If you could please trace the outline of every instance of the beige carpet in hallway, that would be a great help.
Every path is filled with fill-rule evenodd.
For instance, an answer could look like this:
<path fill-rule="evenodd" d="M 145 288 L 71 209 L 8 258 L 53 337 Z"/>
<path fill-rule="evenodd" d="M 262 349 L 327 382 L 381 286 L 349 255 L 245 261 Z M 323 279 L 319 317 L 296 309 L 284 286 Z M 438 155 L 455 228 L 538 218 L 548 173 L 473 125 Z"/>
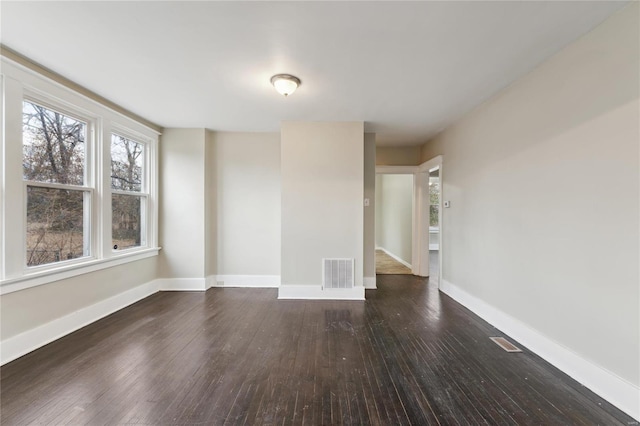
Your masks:
<path fill-rule="evenodd" d="M 411 270 L 407 267 L 401 263 L 391 257 L 382 250 L 376 250 L 376 274 L 411 274 Z"/>

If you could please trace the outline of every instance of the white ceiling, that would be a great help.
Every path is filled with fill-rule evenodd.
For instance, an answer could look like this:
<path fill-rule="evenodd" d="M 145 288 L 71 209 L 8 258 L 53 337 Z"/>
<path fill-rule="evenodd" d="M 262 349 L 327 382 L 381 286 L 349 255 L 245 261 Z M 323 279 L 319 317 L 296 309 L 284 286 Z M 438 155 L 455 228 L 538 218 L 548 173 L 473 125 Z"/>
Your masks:
<path fill-rule="evenodd" d="M 620 9 L 625 2 L 527 2 L 374 2 L 15 2 L 1 1 L 1 42 L 10 48 L 163 127 L 200 127 L 228 131 L 277 131 L 282 120 L 333 121 L 365 121 L 367 131 L 377 132 L 378 145 L 414 145 L 423 143 L 444 128 Z M 287 99 L 277 94 L 268 81 L 276 73 L 293 73 L 303 81 L 298 91 Z"/>

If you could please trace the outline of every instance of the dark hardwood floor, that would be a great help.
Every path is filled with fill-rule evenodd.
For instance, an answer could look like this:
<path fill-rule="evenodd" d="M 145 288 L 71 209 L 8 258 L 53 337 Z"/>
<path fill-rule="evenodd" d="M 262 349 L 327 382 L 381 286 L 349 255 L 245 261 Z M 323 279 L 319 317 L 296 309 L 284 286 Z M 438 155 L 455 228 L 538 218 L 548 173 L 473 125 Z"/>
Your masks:
<path fill-rule="evenodd" d="M 421 279 L 410 275 L 378 276 L 378 290 L 367 292 L 366 302 L 310 301 L 278 301 L 276 289 L 212 289 L 204 293 L 159 293 L 25 356 L 1 368 L 1 425 L 54 424 L 242 425 L 279 424 L 477 425 L 481 424 L 562 425 L 627 424 L 633 420 L 528 351 L 507 354 L 488 338 L 502 334 Z"/>

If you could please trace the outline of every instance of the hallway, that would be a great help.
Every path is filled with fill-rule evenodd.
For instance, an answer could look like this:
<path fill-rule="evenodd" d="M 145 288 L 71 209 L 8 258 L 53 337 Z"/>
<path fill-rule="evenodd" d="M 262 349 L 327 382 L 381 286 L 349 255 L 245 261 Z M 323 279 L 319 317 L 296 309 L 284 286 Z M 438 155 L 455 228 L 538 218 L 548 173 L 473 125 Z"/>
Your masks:
<path fill-rule="evenodd" d="M 411 269 L 406 266 L 389 255 L 382 250 L 376 248 L 376 274 L 411 274 Z"/>

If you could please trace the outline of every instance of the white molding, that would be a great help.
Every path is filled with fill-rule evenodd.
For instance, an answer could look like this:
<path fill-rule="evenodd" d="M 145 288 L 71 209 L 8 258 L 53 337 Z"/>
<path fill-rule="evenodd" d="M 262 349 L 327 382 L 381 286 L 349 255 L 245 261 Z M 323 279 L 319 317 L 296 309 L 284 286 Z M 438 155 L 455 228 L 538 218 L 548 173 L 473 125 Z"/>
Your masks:
<path fill-rule="evenodd" d="M 377 280 L 376 276 L 370 277 L 365 277 L 367 276 L 363 277 L 363 284 L 365 289 L 377 289 Z"/>
<path fill-rule="evenodd" d="M 29 274 L 19 277 L 0 281 L 0 295 L 6 294 L 57 281 L 127 263 L 137 261 L 158 255 L 160 248 L 147 248 L 116 255 L 109 258 L 88 260 L 82 262 L 63 265 L 57 268 Z"/>
<path fill-rule="evenodd" d="M 214 279 L 212 286 L 219 287 L 236 287 L 259 288 L 276 288 L 280 286 L 280 275 L 218 275 L 216 276 L 212 276 Z"/>
<path fill-rule="evenodd" d="M 386 249 L 382 247 L 377 247 L 376 249 L 382 250 L 384 252 L 395 260 L 399 262 L 410 269 L 412 269 L 412 265 Z"/>
<path fill-rule="evenodd" d="M 80 309 L 76 311 L 0 342 L 0 365 L 3 365 L 45 345 L 126 307 L 153 294 L 158 291 L 158 283 L 154 280 L 138 286 L 89 306 Z"/>
<path fill-rule="evenodd" d="M 634 418 L 640 420 L 640 388 L 600 366 L 584 358 L 578 354 L 545 336 L 517 319 L 499 310 L 451 283 L 441 278 L 440 290 L 516 341 L 541 357 L 589 389 Z"/>
<path fill-rule="evenodd" d="M 418 166 L 376 166 L 376 174 L 415 174 L 418 170 Z"/>
<path fill-rule="evenodd" d="M 322 286 L 316 285 L 281 285 L 279 288 L 278 299 L 311 300 L 365 300 L 365 288 L 361 286 L 357 286 L 349 289 L 323 289 Z"/>
<path fill-rule="evenodd" d="M 204 291 L 208 290 L 206 286 L 207 282 L 206 278 L 164 278 L 160 279 L 155 280 L 158 284 L 159 291 Z"/>

